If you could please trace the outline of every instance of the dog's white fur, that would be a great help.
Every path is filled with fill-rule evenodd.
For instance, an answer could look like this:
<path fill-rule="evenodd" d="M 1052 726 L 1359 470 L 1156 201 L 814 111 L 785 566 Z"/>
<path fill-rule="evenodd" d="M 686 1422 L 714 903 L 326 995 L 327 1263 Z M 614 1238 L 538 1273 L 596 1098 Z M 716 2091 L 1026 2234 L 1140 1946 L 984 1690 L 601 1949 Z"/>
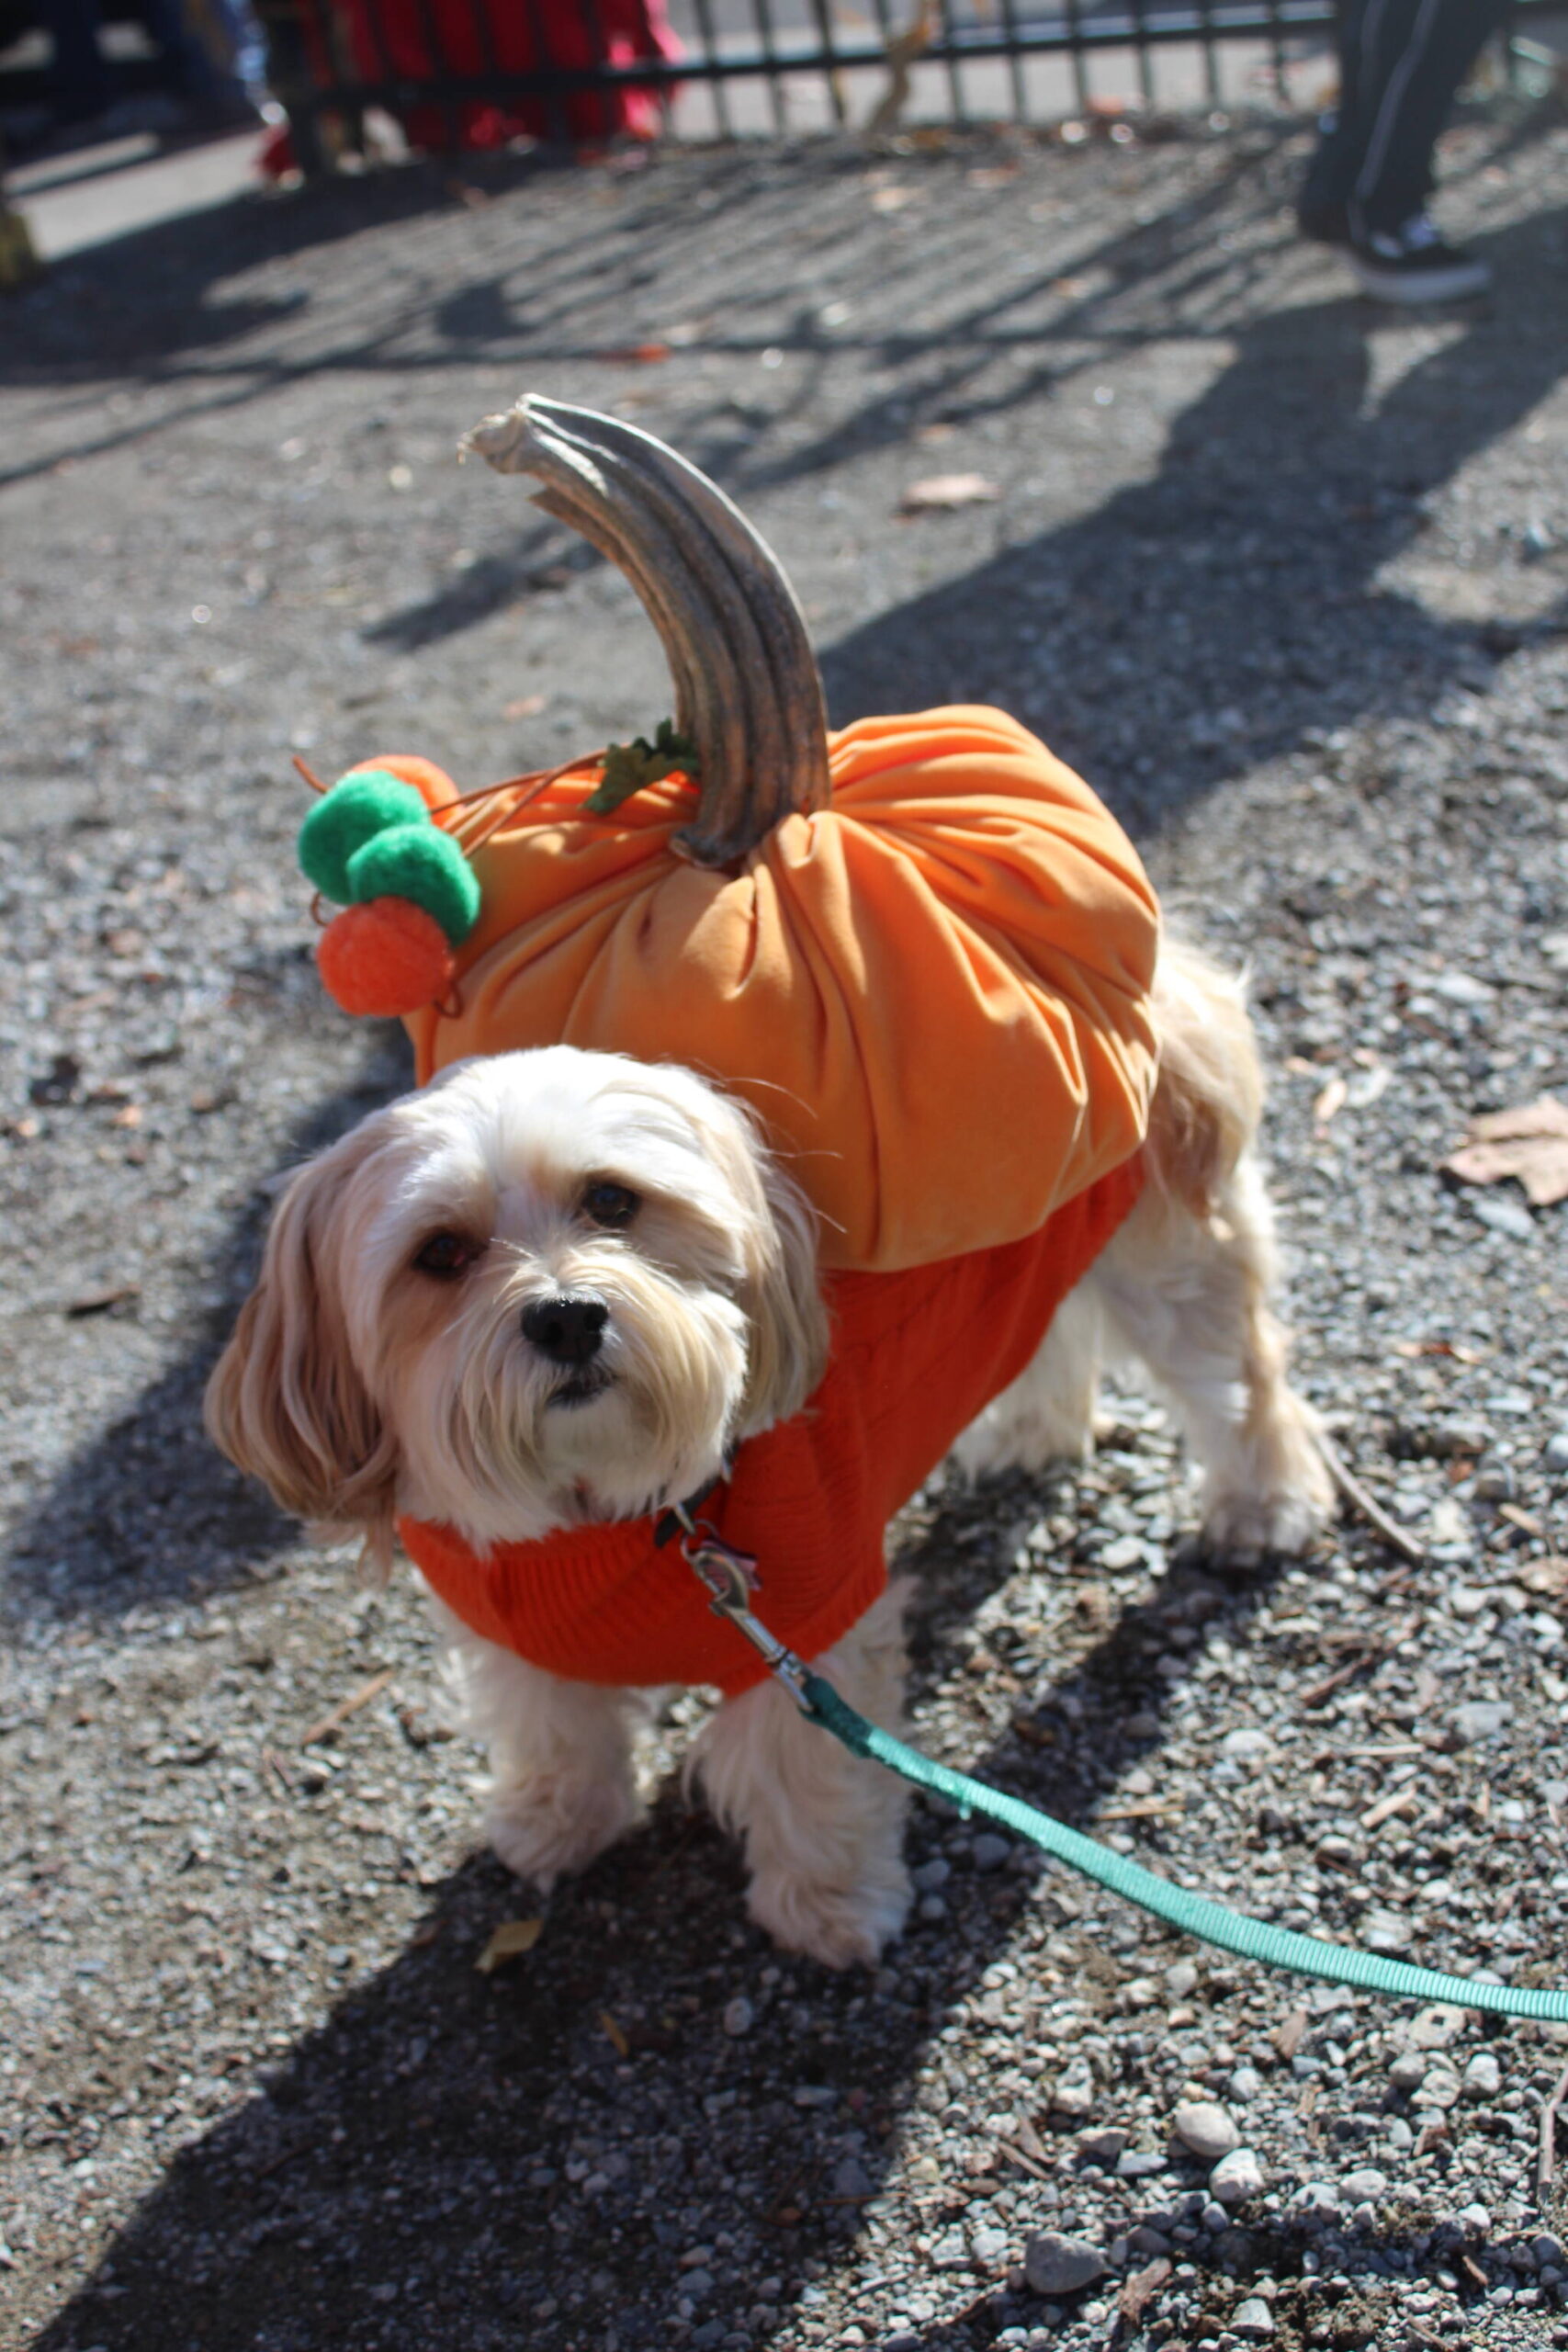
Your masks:
<path fill-rule="evenodd" d="M 372 1117 L 293 1177 L 274 1218 L 261 1278 L 209 1385 L 209 1422 L 219 1445 L 301 1518 L 361 1532 L 386 1562 L 398 1513 L 454 1524 L 476 1548 L 640 1513 L 699 1489 L 737 1442 L 798 1410 L 821 1375 L 828 1346 L 810 1210 L 743 1110 L 686 1070 L 555 1047 L 466 1063 Z M 1263 1083 L 1241 988 L 1194 953 L 1167 945 L 1156 993 L 1162 1056 L 1140 1204 L 1059 1313 L 1033 1364 L 961 1439 L 954 1458 L 971 1474 L 1081 1453 L 1090 1442 L 1100 1360 L 1111 1349 L 1137 1355 L 1173 1399 L 1205 1478 L 1205 1537 L 1231 1558 L 1301 1549 L 1327 1514 L 1332 1497 L 1307 1410 L 1285 1383 L 1283 1340 L 1269 1306 L 1276 1274 L 1271 1215 L 1254 1152 Z M 903 1785 L 823 1737 L 772 1682 L 720 1707 L 693 1758 L 716 1815 L 745 1842 L 752 1916 L 782 1944 L 838 1966 L 874 1959 L 906 1917 L 910 1888 L 902 1856 Z M 583 1866 L 638 1820 L 633 1694 L 557 1679 L 443 1615 L 466 1724 L 489 1747 L 494 1781 L 486 1834 L 510 1868 L 542 1883 Z M 821 1663 L 853 1705 L 897 1728 L 902 1692 L 901 1602 L 896 1590 L 876 1603 Z M 522 1335 L 530 1304 L 585 1292 L 607 1307 L 593 1393 L 571 1395 L 563 1367 Z M 604 1230 L 584 1205 L 608 1183 L 641 1203 L 624 1230 Z M 443 1278 L 414 1262 L 434 1234 L 458 1236 L 472 1260 Z"/>

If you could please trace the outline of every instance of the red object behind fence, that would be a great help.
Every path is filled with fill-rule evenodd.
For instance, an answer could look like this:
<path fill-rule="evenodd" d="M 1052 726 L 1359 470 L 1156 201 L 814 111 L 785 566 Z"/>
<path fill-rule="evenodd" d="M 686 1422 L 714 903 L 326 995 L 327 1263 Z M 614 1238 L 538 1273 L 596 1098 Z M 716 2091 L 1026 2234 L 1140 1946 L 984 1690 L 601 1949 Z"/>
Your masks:
<path fill-rule="evenodd" d="M 323 91 L 349 78 L 378 85 L 391 81 L 417 85 L 448 78 L 633 65 L 644 61 L 677 61 L 683 52 L 668 22 L 663 0 L 306 0 L 306 44 L 313 75 Z M 414 103 L 397 112 L 412 146 L 427 150 L 494 149 L 519 136 L 566 136 L 577 141 L 599 141 L 617 132 L 652 138 L 660 127 L 657 96 L 652 86 L 628 84 L 608 90 L 570 89 L 549 96 Z"/>

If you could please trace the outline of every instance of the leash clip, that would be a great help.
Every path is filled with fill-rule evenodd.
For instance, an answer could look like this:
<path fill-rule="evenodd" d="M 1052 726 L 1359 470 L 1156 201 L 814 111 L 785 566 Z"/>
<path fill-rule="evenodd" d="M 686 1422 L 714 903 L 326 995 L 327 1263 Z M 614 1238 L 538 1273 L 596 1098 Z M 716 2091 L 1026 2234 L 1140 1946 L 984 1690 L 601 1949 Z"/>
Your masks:
<path fill-rule="evenodd" d="M 803 1661 L 754 1616 L 749 1602 L 760 1581 L 756 1559 L 726 1544 L 709 1521 L 696 1519 L 686 1503 L 677 1502 L 669 1508 L 681 1531 L 681 1555 L 709 1593 L 712 1612 L 727 1619 L 761 1656 L 771 1674 L 788 1688 L 805 1712 L 812 1712 L 806 1695 L 807 1669 Z"/>

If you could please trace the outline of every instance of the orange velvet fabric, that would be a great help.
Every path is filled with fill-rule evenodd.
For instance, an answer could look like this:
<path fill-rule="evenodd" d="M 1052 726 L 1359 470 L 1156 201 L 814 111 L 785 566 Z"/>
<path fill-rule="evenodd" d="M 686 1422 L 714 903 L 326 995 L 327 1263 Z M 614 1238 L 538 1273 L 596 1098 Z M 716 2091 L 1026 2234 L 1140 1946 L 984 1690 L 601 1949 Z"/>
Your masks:
<path fill-rule="evenodd" d="M 996 709 L 959 707 L 858 721 L 831 739 L 832 806 L 783 820 L 733 876 L 683 864 L 669 842 L 694 811 L 694 787 L 678 776 L 642 789 L 609 819 L 582 815 L 594 775 L 562 778 L 474 854 L 484 905 L 458 956 L 460 1009 L 454 1017 L 429 1007 L 408 1020 L 421 1081 L 464 1056 L 561 1042 L 689 1065 L 750 1102 L 822 1216 L 825 1263 L 861 1269 L 901 1269 L 1020 1238 L 1140 1147 L 1156 1065 L 1148 1000 L 1159 932 L 1156 902 L 1133 846 L 1097 797 L 1024 729 Z"/>
<path fill-rule="evenodd" d="M 895 1274 L 840 1273 L 828 1285 L 835 1335 L 829 1370 L 806 1409 L 742 1446 L 728 1479 L 701 1508 L 727 1542 L 759 1559 L 756 1614 L 808 1662 L 822 1655 L 862 1616 L 886 1584 L 884 1530 L 976 1414 L 1028 1366 L 1061 1300 L 1089 1269 L 1138 1197 L 1142 1164 L 1134 1159 L 1059 1209 L 1040 1231 L 1010 1244 Z M 406 1550 L 436 1594 L 476 1633 L 564 1679 L 630 1688 L 671 1683 L 714 1685 L 731 1696 L 761 1680 L 765 1668 L 737 1631 L 712 1613 L 706 1595 L 674 1543 L 656 1549 L 653 1519 L 575 1529 L 478 1557 L 452 1529 L 405 1520 L 399 1526 Z"/>

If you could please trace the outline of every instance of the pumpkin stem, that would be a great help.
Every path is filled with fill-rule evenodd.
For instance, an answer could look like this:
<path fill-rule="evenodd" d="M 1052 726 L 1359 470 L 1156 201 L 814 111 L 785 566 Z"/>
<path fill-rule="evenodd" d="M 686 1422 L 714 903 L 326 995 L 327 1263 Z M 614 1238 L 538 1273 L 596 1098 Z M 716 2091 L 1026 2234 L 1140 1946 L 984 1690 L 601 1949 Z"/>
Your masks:
<path fill-rule="evenodd" d="M 542 509 L 570 525 L 626 574 L 662 640 L 675 687 L 675 729 L 695 744 L 700 759 L 699 814 L 676 842 L 695 863 L 715 867 L 738 864 L 786 813 L 824 808 L 829 798 L 826 710 L 821 683 L 799 605 L 774 555 L 729 499 L 699 470 L 653 436 L 616 419 L 529 394 L 510 412 L 481 420 L 461 445 L 503 473 L 535 473 L 546 485 L 534 497 Z"/>

